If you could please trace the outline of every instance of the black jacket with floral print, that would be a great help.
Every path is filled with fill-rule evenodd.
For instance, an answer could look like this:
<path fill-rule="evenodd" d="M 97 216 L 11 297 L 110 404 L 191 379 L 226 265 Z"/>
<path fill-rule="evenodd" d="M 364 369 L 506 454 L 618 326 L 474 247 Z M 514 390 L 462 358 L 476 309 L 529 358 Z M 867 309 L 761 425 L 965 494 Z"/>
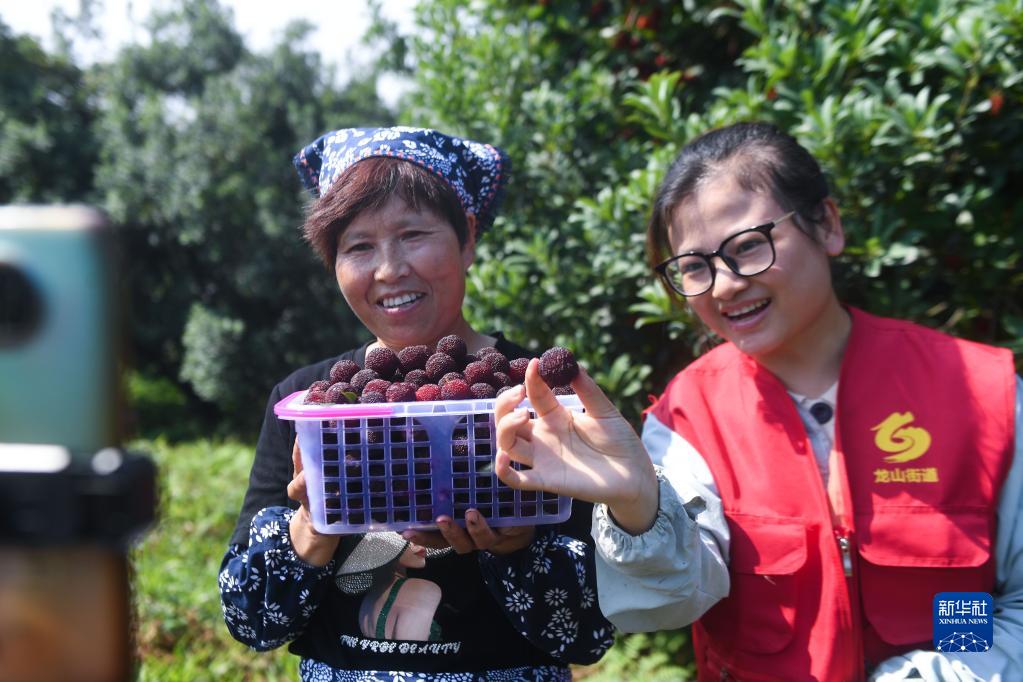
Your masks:
<path fill-rule="evenodd" d="M 571 517 L 563 524 L 538 526 L 532 544 L 508 556 L 483 552 L 460 555 L 454 553 L 428 558 L 426 568 L 408 571 L 409 576 L 432 581 L 440 587 L 442 598 L 434 617 L 443 634 L 442 641 L 420 642 L 378 639 L 362 635 L 358 621 L 361 596 L 343 593 L 335 584 L 334 575 L 341 555 L 322 568 L 303 563 L 291 549 L 288 526 L 295 504 L 285 496 L 291 476 L 291 454 L 295 437 L 293 422 L 279 421 L 271 410 L 278 400 L 326 376 L 332 364 L 343 357 L 363 361 L 364 347 L 296 371 L 274 388 L 270 397 L 239 522 L 222 563 L 219 584 L 225 620 L 233 637 L 257 650 L 268 650 L 290 642 L 290 651 L 304 658 L 302 670 L 385 671 L 386 679 L 394 679 L 394 671 L 421 673 L 477 673 L 521 668 L 531 678 L 549 678 L 542 670 L 564 670 L 569 663 L 590 663 L 598 660 L 612 643 L 612 629 L 598 608 L 589 504 L 574 501 Z M 530 356 L 529 352 L 499 337 L 496 347 L 510 359 Z"/>

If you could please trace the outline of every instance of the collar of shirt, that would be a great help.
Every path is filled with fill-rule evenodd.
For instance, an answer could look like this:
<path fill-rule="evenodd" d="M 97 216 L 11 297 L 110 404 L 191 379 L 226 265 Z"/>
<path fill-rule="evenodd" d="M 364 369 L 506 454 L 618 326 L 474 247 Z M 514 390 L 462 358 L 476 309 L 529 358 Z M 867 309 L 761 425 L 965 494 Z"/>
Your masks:
<path fill-rule="evenodd" d="M 812 445 L 817 462 L 825 482 L 828 477 L 828 460 L 834 441 L 835 412 L 837 401 L 838 382 L 836 382 L 818 397 L 812 398 L 790 391 L 789 392 L 797 407 L 798 412 L 803 422 Z M 828 417 L 823 423 L 817 417 L 823 414 Z M 827 409 L 818 407 L 815 411 L 814 405 L 823 404 Z"/>

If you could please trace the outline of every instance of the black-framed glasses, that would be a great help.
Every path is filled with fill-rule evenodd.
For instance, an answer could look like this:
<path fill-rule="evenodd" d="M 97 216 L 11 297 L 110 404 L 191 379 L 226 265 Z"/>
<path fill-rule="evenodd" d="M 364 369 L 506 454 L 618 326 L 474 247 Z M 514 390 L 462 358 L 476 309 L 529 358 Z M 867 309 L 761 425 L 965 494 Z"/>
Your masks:
<path fill-rule="evenodd" d="M 750 277 L 762 273 L 772 266 L 776 257 L 771 230 L 781 223 L 793 217 L 796 211 L 792 211 L 774 220 L 739 231 L 722 241 L 718 249 L 708 254 L 693 252 L 677 255 L 657 265 L 654 269 L 672 290 L 686 297 L 698 296 L 711 290 L 716 277 L 714 258 L 719 258 L 735 274 L 744 277 Z"/>

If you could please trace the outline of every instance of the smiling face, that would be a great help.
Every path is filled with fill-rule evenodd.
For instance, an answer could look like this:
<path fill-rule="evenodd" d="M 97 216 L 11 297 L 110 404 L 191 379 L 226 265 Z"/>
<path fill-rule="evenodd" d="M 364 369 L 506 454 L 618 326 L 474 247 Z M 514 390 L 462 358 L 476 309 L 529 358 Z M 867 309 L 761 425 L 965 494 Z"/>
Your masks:
<path fill-rule="evenodd" d="M 469 328 L 461 313 L 465 289 L 465 272 L 474 259 L 474 230 L 471 225 L 465 245 L 460 247 L 456 233 L 448 222 L 429 211 L 416 212 L 396 195 L 376 211 L 359 214 L 339 236 L 335 267 L 336 278 L 342 293 L 352 310 L 384 346 L 397 350 L 406 346 L 422 344 L 431 345 L 447 334 L 465 334 Z"/>
<path fill-rule="evenodd" d="M 829 258 L 840 253 L 844 245 L 844 238 L 834 204 L 827 199 L 827 217 L 819 230 L 820 242 L 816 241 L 801 231 L 792 219 L 781 222 L 771 231 L 777 258 L 768 270 L 752 277 L 741 277 L 731 272 L 719 258 L 714 261 L 717 274 L 711 291 L 685 299 L 695 313 L 713 331 L 762 363 L 770 365 L 772 358 L 797 355 L 828 337 L 842 313 L 831 284 Z M 728 172 L 724 171 L 708 181 L 672 211 L 668 235 L 673 253 L 679 254 L 691 251 L 710 253 L 717 249 L 723 240 L 741 230 L 775 220 L 788 212 L 769 193 L 746 191 Z"/>

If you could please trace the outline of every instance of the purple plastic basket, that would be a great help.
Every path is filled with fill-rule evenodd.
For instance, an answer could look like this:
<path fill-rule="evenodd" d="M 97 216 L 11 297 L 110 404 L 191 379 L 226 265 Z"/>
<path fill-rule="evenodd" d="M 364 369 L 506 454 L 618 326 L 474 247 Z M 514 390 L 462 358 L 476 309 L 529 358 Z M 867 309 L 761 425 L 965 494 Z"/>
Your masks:
<path fill-rule="evenodd" d="M 496 432 L 493 409 L 494 399 L 345 405 L 303 404 L 305 390 L 288 395 L 273 408 L 279 419 L 295 420 L 313 524 L 319 532 L 337 534 L 387 530 L 434 529 L 438 515 L 447 515 L 463 526 L 465 510 L 476 508 L 492 527 L 559 523 L 569 518 L 572 499 L 547 492 L 516 490 L 501 482 L 493 472 Z M 566 409 L 583 411 L 578 396 L 557 396 Z"/>

